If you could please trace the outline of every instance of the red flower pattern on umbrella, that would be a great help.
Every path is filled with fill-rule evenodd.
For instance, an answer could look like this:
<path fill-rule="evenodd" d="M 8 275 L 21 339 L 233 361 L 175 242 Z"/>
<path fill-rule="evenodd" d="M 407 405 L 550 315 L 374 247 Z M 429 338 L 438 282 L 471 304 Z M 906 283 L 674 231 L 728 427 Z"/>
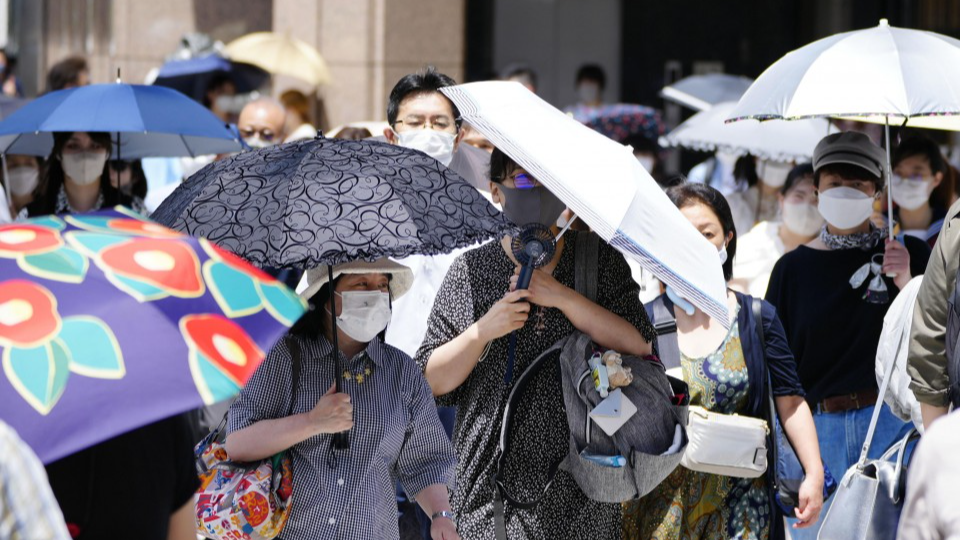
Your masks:
<path fill-rule="evenodd" d="M 49 340 L 59 332 L 62 322 L 57 312 L 55 297 L 49 291 L 41 286 L 26 280 L 11 280 L 0 283 L 0 345 L 7 347 L 13 346 L 27 348 L 35 347 Z"/>
<path fill-rule="evenodd" d="M 105 269 L 123 277 L 141 282 L 160 289 L 169 294 L 180 297 L 194 297 L 202 295 L 205 289 L 200 272 L 200 263 L 194 251 L 188 246 L 177 240 L 171 240 L 137 237 L 106 248 L 99 253 L 98 257 Z"/>
<path fill-rule="evenodd" d="M 221 315 L 214 314 L 186 315 L 180 322 L 181 332 L 190 350 L 191 369 L 199 392 L 206 402 L 214 402 L 214 396 L 221 395 L 223 386 L 239 388 L 244 384 L 266 355 L 238 324 Z"/>

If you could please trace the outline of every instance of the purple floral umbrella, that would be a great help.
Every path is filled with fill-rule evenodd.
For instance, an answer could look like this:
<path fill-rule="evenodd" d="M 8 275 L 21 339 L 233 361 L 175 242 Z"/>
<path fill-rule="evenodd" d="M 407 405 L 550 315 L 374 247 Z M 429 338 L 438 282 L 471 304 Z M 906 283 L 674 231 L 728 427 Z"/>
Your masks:
<path fill-rule="evenodd" d="M 47 463 L 154 421 L 235 395 L 261 362 L 265 353 L 305 311 L 304 303 L 284 285 L 209 242 L 172 231 L 124 209 L 89 214 L 39 218 L 0 227 L 0 343 L 3 372 L 0 376 L 0 418 L 12 426 L 43 460 Z"/>

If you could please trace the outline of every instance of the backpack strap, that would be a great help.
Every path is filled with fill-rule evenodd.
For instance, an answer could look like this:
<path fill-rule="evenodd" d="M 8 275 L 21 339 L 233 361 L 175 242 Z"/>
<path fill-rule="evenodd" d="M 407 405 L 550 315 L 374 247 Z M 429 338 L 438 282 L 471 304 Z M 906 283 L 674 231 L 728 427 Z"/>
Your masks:
<path fill-rule="evenodd" d="M 661 362 L 665 369 L 681 367 L 677 328 L 672 301 L 671 303 L 664 293 L 645 306 L 649 318 L 654 325 L 657 335 L 657 348 Z"/>
<path fill-rule="evenodd" d="M 777 415 L 772 384 L 772 376 L 767 361 L 765 336 L 762 313 L 762 299 L 753 297 L 750 302 L 754 319 L 757 338 L 763 355 L 763 369 L 766 379 L 768 406 L 767 420 L 769 425 L 770 441 L 769 447 L 773 458 L 768 462 L 774 464 L 772 468 L 768 466 L 770 487 L 771 493 L 775 494 L 779 488 L 776 468 L 779 461 L 779 450 L 777 438 Z M 770 499 L 772 510 L 776 516 L 778 508 L 773 494 Z"/>
<path fill-rule="evenodd" d="M 575 290 L 591 301 L 596 302 L 597 296 L 599 265 L 598 260 L 600 239 L 598 235 L 592 232 L 579 232 L 576 237 L 575 252 Z"/>
<path fill-rule="evenodd" d="M 505 502 L 509 502 L 512 506 L 523 509 L 530 509 L 535 508 L 552 485 L 562 460 L 551 464 L 548 473 L 548 481 L 542 493 L 534 499 L 529 501 L 521 501 L 512 496 L 503 481 L 503 474 L 509 449 L 512 429 L 512 418 L 519 400 L 529 383 L 542 367 L 546 365 L 554 352 L 561 350 L 567 340 L 560 340 L 541 354 L 520 376 L 516 381 L 507 399 L 506 406 L 503 413 L 500 437 L 494 460 L 494 471 L 491 477 L 491 485 L 493 493 L 494 523 L 496 540 L 507 540 L 505 512 Z"/>

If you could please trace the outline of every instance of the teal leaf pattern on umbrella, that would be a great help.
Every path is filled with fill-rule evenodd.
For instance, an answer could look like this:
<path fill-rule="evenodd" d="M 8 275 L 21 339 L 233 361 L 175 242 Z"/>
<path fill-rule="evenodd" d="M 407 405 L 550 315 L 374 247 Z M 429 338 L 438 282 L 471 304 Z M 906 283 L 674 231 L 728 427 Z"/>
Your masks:
<path fill-rule="evenodd" d="M 213 404 L 236 395 L 240 387 L 232 381 L 221 369 L 217 367 L 203 354 L 195 350 L 190 350 L 189 361 L 198 392 L 206 404 Z"/>
<path fill-rule="evenodd" d="M 64 234 L 65 239 L 74 247 L 92 257 L 101 251 L 106 248 L 130 240 L 129 236 L 110 234 L 71 231 Z"/>
<path fill-rule="evenodd" d="M 259 282 L 258 287 L 264 300 L 264 304 L 270 314 L 280 322 L 287 326 L 292 326 L 300 317 L 304 312 L 306 308 L 305 302 L 297 295 L 287 287 L 279 283 L 269 283 Z"/>
<path fill-rule="evenodd" d="M 61 330 L 56 339 L 70 352 L 70 370 L 80 375 L 105 379 L 121 379 L 125 374 L 125 367 L 121 350 L 118 341 L 110 328 L 100 319 L 90 316 L 64 317 Z"/>
<path fill-rule="evenodd" d="M 166 298 L 170 294 L 162 289 L 145 282 L 125 277 L 109 272 L 105 272 L 106 277 L 110 281 L 119 289 L 134 297 L 141 302 L 146 302 Z"/>
<path fill-rule="evenodd" d="M 70 283 L 82 283 L 86 275 L 89 265 L 89 259 L 77 250 L 67 247 L 45 253 L 21 256 L 17 261 L 20 268 L 25 272 L 33 276 L 58 281 Z"/>
<path fill-rule="evenodd" d="M 40 216 L 42 217 L 30 218 L 29 223 L 34 225 L 43 226 L 62 231 L 66 228 L 66 223 L 61 219 L 55 216 Z"/>
<path fill-rule="evenodd" d="M 236 269 L 225 263 L 211 259 L 206 262 L 203 267 L 203 276 L 210 290 L 223 312 L 230 318 L 236 318 L 254 314 L 258 312 L 263 308 L 261 296 L 258 292 L 255 280 L 248 274 Z"/>
<path fill-rule="evenodd" d="M 5 374 L 12 385 L 29 404 L 42 415 L 49 414 L 63 393 L 70 373 L 69 366 L 70 362 L 69 353 L 58 340 L 54 339 L 39 346 L 31 348 L 10 347 L 5 349 L 2 362 Z"/>

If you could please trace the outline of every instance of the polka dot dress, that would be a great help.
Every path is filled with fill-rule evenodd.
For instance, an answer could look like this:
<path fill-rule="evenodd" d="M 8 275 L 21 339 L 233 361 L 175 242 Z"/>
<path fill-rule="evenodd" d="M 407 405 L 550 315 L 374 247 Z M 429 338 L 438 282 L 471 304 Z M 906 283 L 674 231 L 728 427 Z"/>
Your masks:
<path fill-rule="evenodd" d="M 508 335 L 492 342 L 487 354 L 461 386 L 437 400 L 440 406 L 457 406 L 455 445 L 458 456 L 457 487 L 451 500 L 463 539 L 494 539 L 492 474 L 504 407 L 511 388 L 503 382 L 507 361 Z M 530 500 L 540 495 L 546 486 L 548 468 L 567 454 L 569 433 L 560 384 L 558 364 L 542 369 L 526 390 L 514 415 L 512 440 L 505 470 L 507 488 L 517 500 Z M 461 255 L 451 267 L 438 294 L 428 324 L 428 332 L 416 358 L 422 368 L 433 350 L 458 336 L 481 317 L 507 292 L 515 267 L 496 241 Z M 506 506 L 507 536 L 512 539 L 612 539 L 621 537 L 621 507 L 617 504 L 604 504 L 588 500 L 568 473 L 560 471 L 538 507 L 529 511 Z M 597 303 L 633 324 L 648 341 L 656 335 L 638 299 L 638 290 L 623 256 L 602 241 L 598 257 L 599 269 Z M 534 306 L 526 325 L 518 333 L 513 382 L 546 349 L 575 330 L 571 322 L 557 309 Z M 566 287 L 574 288 L 575 231 L 566 232 L 561 257 L 552 276 Z"/>

